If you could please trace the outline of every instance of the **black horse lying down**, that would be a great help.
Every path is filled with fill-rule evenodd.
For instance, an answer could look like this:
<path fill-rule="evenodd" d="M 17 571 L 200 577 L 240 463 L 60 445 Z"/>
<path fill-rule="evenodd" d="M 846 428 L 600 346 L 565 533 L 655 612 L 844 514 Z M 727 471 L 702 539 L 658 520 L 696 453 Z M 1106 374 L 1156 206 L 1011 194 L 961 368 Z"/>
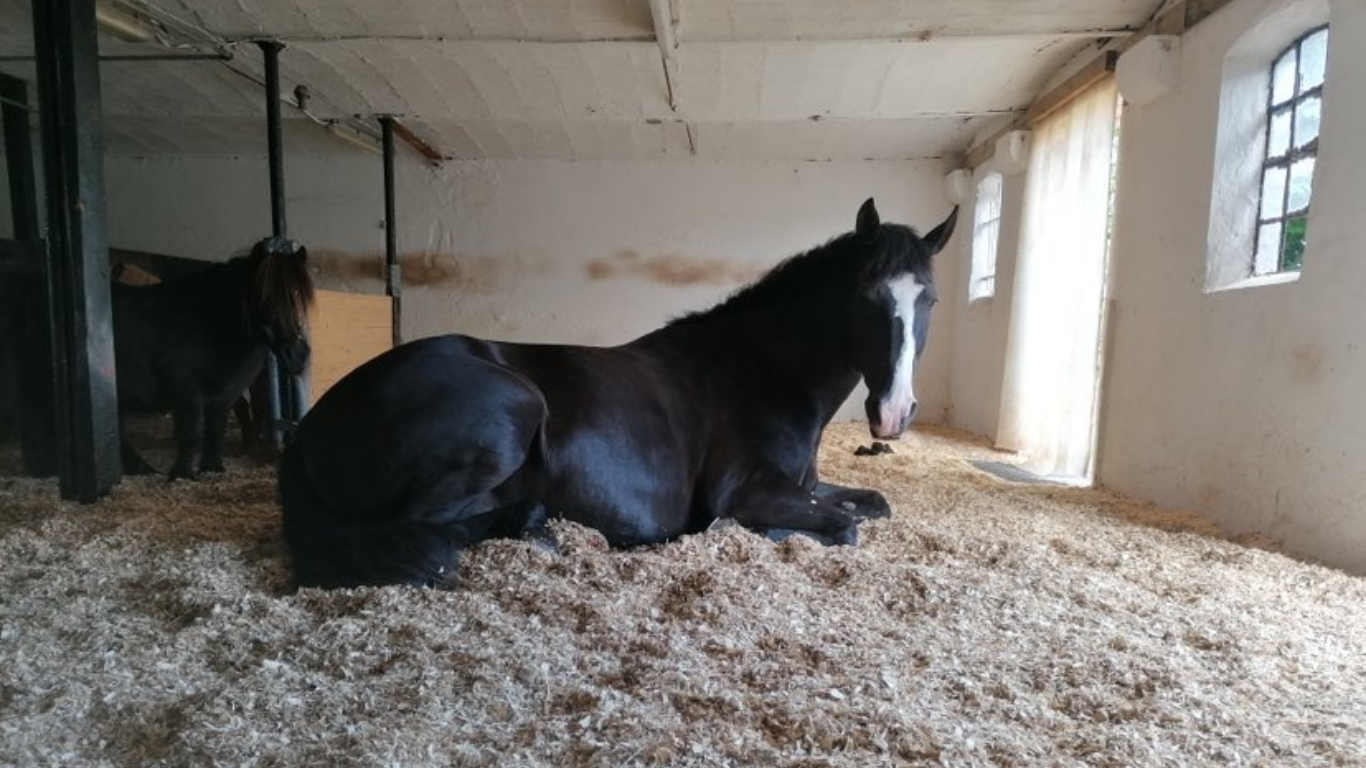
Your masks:
<path fill-rule="evenodd" d="M 923 239 L 907 226 L 882 224 L 871 198 L 859 210 L 856 229 L 776 267 L 767 276 L 709 311 L 692 314 L 618 348 L 515 344 L 452 335 L 411 342 L 369 361 L 334 386 L 305 417 L 282 460 L 279 475 L 284 530 L 299 585 L 329 587 L 401 583 L 432 584 L 448 579 L 460 549 L 489 537 L 523 535 L 553 543 L 546 516 L 562 517 L 598 529 L 614 547 L 648 544 L 699 531 L 723 516 L 773 536 L 803 531 L 829 544 L 855 544 L 857 519 L 890 514 L 880 493 L 817 483 L 815 457 L 824 427 L 862 376 L 870 392 L 865 407 L 874 437 L 898 437 L 917 410 L 911 382 L 914 364 L 925 343 L 934 293 L 931 260 L 952 234 L 957 210 Z"/>
<path fill-rule="evenodd" d="M 304 250 L 291 242 L 271 238 L 256 244 L 251 253 L 188 275 L 149 286 L 114 285 L 112 293 L 118 392 L 121 413 L 172 413 L 178 453 L 169 478 L 192 477 L 202 421 L 203 448 L 198 471 L 223 471 L 222 452 L 227 414 L 263 366 L 267 349 L 274 350 L 287 374 L 301 374 L 311 353 L 304 331 L 307 310 L 314 296 Z M 154 472 L 129 443 L 122 418 L 120 424 L 123 470 L 131 475 Z"/>

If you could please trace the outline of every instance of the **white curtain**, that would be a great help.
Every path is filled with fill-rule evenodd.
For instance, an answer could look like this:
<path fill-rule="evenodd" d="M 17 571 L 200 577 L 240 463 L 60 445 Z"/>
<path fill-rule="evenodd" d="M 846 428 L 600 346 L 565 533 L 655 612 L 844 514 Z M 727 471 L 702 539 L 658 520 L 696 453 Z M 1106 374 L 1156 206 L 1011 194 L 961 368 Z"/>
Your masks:
<path fill-rule="evenodd" d="M 1033 128 L 1020 247 L 1016 266 L 997 441 L 997 446 L 1023 454 L 1025 467 L 1036 474 L 1090 480 L 1100 359 L 1102 305 L 1105 281 L 1112 150 L 1116 127 L 1117 94 L 1112 77 L 1091 88 Z"/>

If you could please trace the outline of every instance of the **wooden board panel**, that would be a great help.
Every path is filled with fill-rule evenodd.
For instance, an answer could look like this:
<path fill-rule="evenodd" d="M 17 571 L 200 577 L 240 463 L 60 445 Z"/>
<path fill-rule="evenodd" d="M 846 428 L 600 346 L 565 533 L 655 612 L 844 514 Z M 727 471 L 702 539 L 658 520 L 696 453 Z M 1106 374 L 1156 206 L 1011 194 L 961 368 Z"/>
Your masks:
<path fill-rule="evenodd" d="M 390 296 L 358 294 L 318 290 L 310 321 L 311 364 L 310 383 L 310 402 L 317 402 L 324 392 L 350 371 L 392 346 L 392 314 Z"/>

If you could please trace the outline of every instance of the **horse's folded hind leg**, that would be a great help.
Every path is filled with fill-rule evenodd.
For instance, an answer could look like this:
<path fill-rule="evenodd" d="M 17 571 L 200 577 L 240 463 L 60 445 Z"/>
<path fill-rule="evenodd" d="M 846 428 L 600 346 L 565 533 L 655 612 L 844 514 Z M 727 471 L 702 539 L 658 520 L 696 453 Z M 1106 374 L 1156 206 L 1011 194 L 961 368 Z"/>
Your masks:
<path fill-rule="evenodd" d="M 812 539 L 825 546 L 834 546 L 840 543 L 831 537 L 809 530 L 803 530 L 788 528 L 765 528 L 754 531 L 775 543 L 780 543 L 795 535 L 801 535 Z"/>
<path fill-rule="evenodd" d="M 549 525 L 548 513 L 543 504 L 533 502 L 524 518 L 518 534 L 519 538 L 530 543 L 535 547 L 554 554 L 561 554 L 560 545 L 557 537 Z"/>
<path fill-rule="evenodd" d="M 548 514 L 544 505 L 536 501 L 519 501 L 474 514 L 459 514 L 448 517 L 456 538 L 461 549 L 489 539 L 521 539 L 549 552 L 559 554 L 559 543 L 548 523 Z M 425 518 L 429 520 L 443 520 L 443 515 L 433 515 Z M 489 497 L 479 496 L 480 502 Z M 468 509 L 468 502 L 461 507 Z"/>
<path fill-rule="evenodd" d="M 822 482 L 818 482 L 812 492 L 815 497 L 821 501 L 841 509 L 858 520 L 884 518 L 891 515 L 891 507 L 882 494 L 874 490 L 848 487 Z"/>

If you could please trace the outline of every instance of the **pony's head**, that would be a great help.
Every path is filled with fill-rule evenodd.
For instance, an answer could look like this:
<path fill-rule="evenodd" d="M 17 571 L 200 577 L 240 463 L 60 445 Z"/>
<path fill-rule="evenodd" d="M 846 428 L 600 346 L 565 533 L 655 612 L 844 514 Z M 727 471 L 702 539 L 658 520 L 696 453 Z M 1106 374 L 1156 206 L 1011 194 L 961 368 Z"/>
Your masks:
<path fill-rule="evenodd" d="M 917 402 L 913 387 L 914 366 L 926 343 L 932 309 L 937 300 L 933 278 L 932 257 L 940 252 L 951 236 L 956 222 L 957 208 L 938 226 L 922 238 L 910 227 L 882 223 L 871 197 L 859 210 L 854 236 L 864 248 L 867 258 L 855 284 L 850 317 L 850 344 L 854 366 L 861 374 L 869 392 L 865 407 L 872 435 L 877 438 L 898 438 L 916 414 Z"/>
<path fill-rule="evenodd" d="M 306 250 L 295 242 L 272 236 L 257 243 L 248 257 L 251 278 L 247 291 L 247 306 L 246 321 L 252 325 L 252 332 L 260 334 L 271 351 L 275 353 L 284 371 L 291 375 L 303 374 L 311 352 L 306 331 L 308 310 L 314 300 L 314 290 L 307 266 Z"/>

